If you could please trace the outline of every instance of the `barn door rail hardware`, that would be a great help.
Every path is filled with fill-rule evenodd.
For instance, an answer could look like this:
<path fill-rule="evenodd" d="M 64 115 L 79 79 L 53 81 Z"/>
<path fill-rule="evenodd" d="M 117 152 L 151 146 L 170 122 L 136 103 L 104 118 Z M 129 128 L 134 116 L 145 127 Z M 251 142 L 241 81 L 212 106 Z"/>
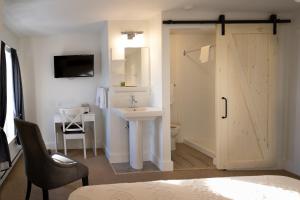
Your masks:
<path fill-rule="evenodd" d="M 270 19 L 262 20 L 227 20 L 225 19 L 225 15 L 220 15 L 218 19 L 219 20 L 165 20 L 164 19 L 163 24 L 171 25 L 182 24 L 221 24 L 221 34 L 224 35 L 225 35 L 225 25 L 228 24 L 273 24 L 273 34 L 276 35 L 277 33 L 277 24 L 284 23 L 291 23 L 291 20 L 289 19 L 279 19 L 276 14 L 272 14 L 269 18 Z"/>

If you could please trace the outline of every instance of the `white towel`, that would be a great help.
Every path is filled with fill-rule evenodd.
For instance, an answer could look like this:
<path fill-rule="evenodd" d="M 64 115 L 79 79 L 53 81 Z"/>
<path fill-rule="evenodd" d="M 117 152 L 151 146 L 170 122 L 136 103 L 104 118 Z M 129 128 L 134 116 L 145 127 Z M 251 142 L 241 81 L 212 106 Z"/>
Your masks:
<path fill-rule="evenodd" d="M 100 109 L 104 109 L 107 108 L 107 93 L 105 88 L 97 88 L 96 97 L 96 107 L 97 105 Z"/>
<path fill-rule="evenodd" d="M 199 60 L 200 58 L 201 63 L 205 63 L 209 61 L 210 46 L 211 45 L 208 45 L 201 48 L 201 50 Z"/>

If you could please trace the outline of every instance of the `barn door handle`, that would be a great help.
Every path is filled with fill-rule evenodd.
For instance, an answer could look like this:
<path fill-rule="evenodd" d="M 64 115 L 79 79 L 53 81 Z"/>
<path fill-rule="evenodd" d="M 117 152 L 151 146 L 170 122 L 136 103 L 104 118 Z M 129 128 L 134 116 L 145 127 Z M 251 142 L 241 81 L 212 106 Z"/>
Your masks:
<path fill-rule="evenodd" d="M 222 116 L 222 120 L 223 119 L 227 118 L 228 114 L 228 102 L 227 98 L 223 97 L 222 96 L 222 100 L 226 101 L 225 102 L 225 114 L 226 115 Z"/>

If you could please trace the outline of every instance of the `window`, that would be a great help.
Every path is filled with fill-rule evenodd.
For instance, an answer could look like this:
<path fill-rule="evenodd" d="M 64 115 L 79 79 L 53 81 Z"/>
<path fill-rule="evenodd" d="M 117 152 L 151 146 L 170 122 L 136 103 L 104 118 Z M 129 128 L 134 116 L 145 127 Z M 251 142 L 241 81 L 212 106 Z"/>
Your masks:
<path fill-rule="evenodd" d="M 13 83 L 13 79 L 12 62 L 10 48 L 6 48 L 6 53 L 5 51 L 6 56 L 6 60 L 7 76 L 7 110 L 6 119 L 4 127 L 4 130 L 7 136 L 8 143 L 10 143 L 15 137 L 14 115 L 14 100 Z"/>

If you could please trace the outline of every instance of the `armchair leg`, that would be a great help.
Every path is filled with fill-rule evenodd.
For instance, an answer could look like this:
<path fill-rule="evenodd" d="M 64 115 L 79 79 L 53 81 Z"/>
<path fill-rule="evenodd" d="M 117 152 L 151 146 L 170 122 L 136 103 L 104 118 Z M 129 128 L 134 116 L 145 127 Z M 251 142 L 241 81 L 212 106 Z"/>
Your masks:
<path fill-rule="evenodd" d="M 43 200 L 49 200 L 49 194 L 47 189 L 42 189 L 43 193 Z"/>
<path fill-rule="evenodd" d="M 82 185 L 84 186 L 88 186 L 89 184 L 88 177 L 83 177 L 82 180 Z"/>
<path fill-rule="evenodd" d="M 27 189 L 26 196 L 25 200 L 29 200 L 30 199 L 31 189 L 32 184 L 30 180 L 27 179 Z"/>
<path fill-rule="evenodd" d="M 84 158 L 85 160 L 87 156 L 86 155 L 86 147 L 85 136 L 83 139 L 83 148 L 84 154 Z"/>
<path fill-rule="evenodd" d="M 63 138 L 64 150 L 64 154 L 67 155 L 67 144 L 66 140 L 67 140 L 65 136 L 65 134 L 63 134 Z"/>

